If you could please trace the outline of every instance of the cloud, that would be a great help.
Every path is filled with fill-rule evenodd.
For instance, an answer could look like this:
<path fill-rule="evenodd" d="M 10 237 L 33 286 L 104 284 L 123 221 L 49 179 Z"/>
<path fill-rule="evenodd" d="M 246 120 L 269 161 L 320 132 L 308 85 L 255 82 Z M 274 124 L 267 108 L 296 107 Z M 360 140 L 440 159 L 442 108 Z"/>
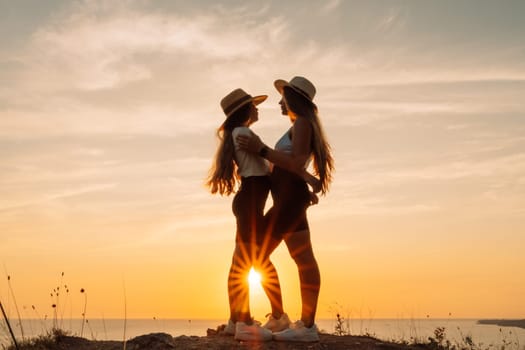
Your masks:
<path fill-rule="evenodd" d="M 340 7 L 341 3 L 341 0 L 329 0 L 331 1 L 326 1 L 326 2 L 322 8 L 321 11 L 326 14 L 332 12 L 336 10 Z"/>
<path fill-rule="evenodd" d="M 525 93 L 525 80 L 501 80 L 496 80 L 413 82 L 356 86 L 328 86 L 323 89 L 319 104 L 330 122 L 339 125 L 356 126 L 370 124 L 379 127 L 391 127 L 396 123 L 400 126 L 399 121 L 409 118 L 419 117 L 418 123 L 439 124 L 446 123 L 456 127 L 464 121 L 471 121 L 475 115 L 484 117 L 477 120 L 494 119 L 491 115 L 516 116 L 525 112 L 518 96 Z"/>
<path fill-rule="evenodd" d="M 226 16 L 228 9 L 216 5 L 199 12 L 165 11 L 133 1 L 108 3 L 82 2 L 66 7 L 49 22 L 38 28 L 22 50 L 7 54 L 11 69 L 8 75 L 10 89 L 0 88 L 1 129 L 5 135 L 35 135 L 49 133 L 112 133 L 119 129 L 124 133 L 150 133 L 183 132 L 195 130 L 196 126 L 187 121 L 201 119 L 205 127 L 213 129 L 217 121 L 201 116 L 220 114 L 217 101 L 224 92 L 240 85 L 259 91 L 271 90 L 271 79 L 301 74 L 309 76 L 319 88 L 320 108 L 342 110 L 361 120 L 382 119 L 385 115 L 398 113 L 455 112 L 475 106 L 461 101 L 419 101 L 418 94 L 405 95 L 406 101 L 397 99 L 400 91 L 410 91 L 405 84 L 433 83 L 479 79 L 523 79 L 525 74 L 520 65 L 507 65 L 502 57 L 513 58 L 521 56 L 519 51 L 488 54 L 502 62 L 488 66 L 474 65 L 468 57 L 460 56 L 453 61 L 443 61 L 444 53 L 433 49 L 415 54 L 408 38 L 396 44 L 394 52 L 388 47 L 363 47 L 351 40 L 325 42 L 301 36 L 301 27 L 295 18 L 273 13 L 271 8 L 245 5 L 236 9 L 235 16 Z M 391 8 L 376 19 L 384 26 L 390 26 L 409 19 L 401 9 Z M 424 88 L 435 97 L 451 86 L 437 85 L 433 88 Z M 346 10 L 341 2 L 335 1 L 325 5 L 332 10 Z M 378 90 L 371 93 L 373 83 Z M 346 94 L 350 88 L 354 88 L 351 95 Z M 388 100 L 383 99 L 389 94 L 394 95 Z"/>
<path fill-rule="evenodd" d="M 337 205 L 330 206 L 329 211 L 327 205 L 316 208 L 316 221 L 324 222 L 328 223 L 335 218 L 346 218 L 349 216 L 370 216 L 381 217 L 392 216 L 415 215 L 436 212 L 442 209 L 441 205 L 426 203 L 422 199 L 420 203 L 412 203 L 410 204 L 404 203 L 399 199 L 386 194 L 380 197 L 376 196 L 356 197 L 337 200 Z"/>
<path fill-rule="evenodd" d="M 38 196 L 33 196 L 33 199 L 28 200 L 24 201 L 14 201 L 10 199 L 4 199 L 3 205 L 0 201 L 0 212 L 24 209 L 22 208 L 31 206 L 40 205 L 46 205 L 46 203 L 52 202 L 56 200 L 64 199 L 94 193 L 94 192 L 105 191 L 109 189 L 113 188 L 117 185 L 109 183 L 110 184 L 94 184 L 86 186 L 69 189 L 65 189 L 60 191 L 56 193 L 52 193 L 45 195 L 39 199 Z"/>
<path fill-rule="evenodd" d="M 406 181 L 410 181 L 414 179 L 423 180 L 451 180 L 486 177 L 494 177 L 498 182 L 510 175 L 511 176 L 525 172 L 525 153 L 507 155 L 493 159 L 475 160 L 449 161 L 445 163 L 416 169 L 400 171 L 396 171 L 386 174 L 386 178 L 403 179 Z"/>
<path fill-rule="evenodd" d="M 229 17 L 227 21 L 209 12 L 189 17 L 172 13 L 148 12 L 140 12 L 131 6 L 122 7 L 120 3 L 106 3 L 103 10 L 87 1 L 80 6 L 72 6 L 73 12 L 66 12 L 50 23 L 35 32 L 25 54 L 21 58 L 34 69 L 29 73 L 51 78 L 59 84 L 86 90 L 111 88 L 128 82 L 144 80 L 152 78 L 152 68 L 148 60 L 154 56 L 176 59 L 178 65 L 188 66 L 193 59 L 200 63 L 215 60 L 235 60 L 264 55 L 266 45 L 278 45 L 285 30 L 283 22 L 278 18 L 257 25 L 238 22 Z M 39 61 L 33 61 L 37 53 Z M 242 31 L 238 30 L 239 26 L 243 27 Z"/>
<path fill-rule="evenodd" d="M 273 17 L 263 21 L 253 21 L 253 15 L 264 16 L 264 8 L 254 14 L 249 8 L 239 9 L 236 17 L 225 17 L 213 7 L 199 14 L 183 14 L 153 10 L 146 12 L 134 2 L 80 2 L 66 8 L 34 32 L 29 41 L 18 46 L 16 51 L 0 53 L 6 62 L 11 62 L 6 77 L 9 81 L 0 88 L 1 133 L 6 137 L 16 137 L 64 134 L 110 134 L 118 130 L 122 133 L 179 133 L 203 128 L 188 121 L 201 120 L 205 127 L 212 129 L 218 124 L 217 120 L 206 116 L 221 115 L 218 104 L 219 96 L 242 83 L 253 86 L 264 85 L 266 91 L 271 83 L 262 80 L 267 72 L 254 69 L 264 67 L 260 62 L 271 61 L 285 47 L 287 38 L 287 25 L 282 17 Z"/>
<path fill-rule="evenodd" d="M 387 12 L 383 17 L 379 19 L 377 24 L 375 30 L 385 35 L 392 35 L 392 33 L 403 28 L 406 23 L 406 19 L 404 16 L 402 9 L 398 8 L 389 8 Z"/>

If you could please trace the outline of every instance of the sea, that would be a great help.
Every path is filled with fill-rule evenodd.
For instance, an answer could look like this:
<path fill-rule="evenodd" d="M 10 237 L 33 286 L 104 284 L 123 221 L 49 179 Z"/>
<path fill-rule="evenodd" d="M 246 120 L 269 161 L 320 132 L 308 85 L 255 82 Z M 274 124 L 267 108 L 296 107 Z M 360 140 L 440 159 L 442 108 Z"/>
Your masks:
<path fill-rule="evenodd" d="M 479 349 L 487 349 L 491 348 L 525 350 L 525 329 L 514 327 L 502 327 L 495 325 L 481 325 L 474 319 L 345 319 L 340 325 L 345 333 L 353 335 L 369 335 L 382 340 L 408 342 L 428 342 L 430 337 L 437 339 L 439 333 L 444 334 L 446 340 L 453 344 L 471 344 Z M 224 324 L 227 320 L 209 319 L 89 319 L 84 322 L 80 319 L 47 320 L 29 319 L 24 319 L 20 322 L 11 319 L 11 326 L 17 338 L 22 340 L 22 330 L 24 339 L 45 334 L 55 326 L 75 335 L 94 340 L 127 340 L 140 335 L 162 332 L 173 336 L 188 335 L 202 336 L 206 335 L 208 329 L 216 329 L 219 325 Z M 319 319 L 316 324 L 320 330 L 327 333 L 334 333 L 337 323 L 335 319 Z M 5 321 L 0 320 L 0 346 L 9 344 L 10 337 Z"/>

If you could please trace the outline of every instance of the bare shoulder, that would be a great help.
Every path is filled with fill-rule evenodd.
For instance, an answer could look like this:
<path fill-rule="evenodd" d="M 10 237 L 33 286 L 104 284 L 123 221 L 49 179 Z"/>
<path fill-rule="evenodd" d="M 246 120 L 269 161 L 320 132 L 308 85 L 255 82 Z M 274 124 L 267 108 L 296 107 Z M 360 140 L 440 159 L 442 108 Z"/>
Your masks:
<path fill-rule="evenodd" d="M 293 125 L 293 137 L 295 138 L 299 137 L 300 138 L 305 138 L 307 139 L 311 137 L 312 131 L 312 126 L 310 122 L 305 118 L 301 117 L 296 119 Z"/>
<path fill-rule="evenodd" d="M 239 126 L 241 127 L 237 127 L 233 130 L 232 135 L 235 137 L 241 135 L 249 136 L 253 134 L 253 133 L 250 128 L 249 128 L 245 126 Z"/>

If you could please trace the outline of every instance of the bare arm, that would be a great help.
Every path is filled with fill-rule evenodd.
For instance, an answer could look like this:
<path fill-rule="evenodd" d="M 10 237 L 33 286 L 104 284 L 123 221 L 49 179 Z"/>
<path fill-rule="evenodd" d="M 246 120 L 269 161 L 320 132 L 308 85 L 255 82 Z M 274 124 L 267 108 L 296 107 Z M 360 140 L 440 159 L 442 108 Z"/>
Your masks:
<path fill-rule="evenodd" d="M 303 171 L 302 178 L 312 187 L 312 191 L 313 193 L 317 193 L 321 191 L 321 182 L 318 178 L 311 174 L 305 169 Z"/>

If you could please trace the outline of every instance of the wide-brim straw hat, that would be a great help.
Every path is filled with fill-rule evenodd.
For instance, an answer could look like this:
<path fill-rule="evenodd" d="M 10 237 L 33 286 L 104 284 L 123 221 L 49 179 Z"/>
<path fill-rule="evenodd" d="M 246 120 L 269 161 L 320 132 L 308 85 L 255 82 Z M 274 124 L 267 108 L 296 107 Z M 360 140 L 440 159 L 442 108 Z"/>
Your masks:
<path fill-rule="evenodd" d="M 244 91 L 244 90 L 239 88 L 234 90 L 227 95 L 221 100 L 220 104 L 223 111 L 226 116 L 226 120 L 234 114 L 239 109 L 249 103 L 257 105 L 263 102 L 267 99 L 268 95 L 262 95 L 252 96 Z M 220 127 L 222 129 L 226 121 Z"/>
<path fill-rule="evenodd" d="M 289 82 L 281 79 L 275 80 L 274 85 L 282 96 L 284 86 L 285 87 L 289 87 L 304 97 L 311 102 L 313 102 L 313 99 L 316 93 L 316 89 L 314 85 L 307 79 L 303 77 L 299 76 L 294 76 Z"/>

